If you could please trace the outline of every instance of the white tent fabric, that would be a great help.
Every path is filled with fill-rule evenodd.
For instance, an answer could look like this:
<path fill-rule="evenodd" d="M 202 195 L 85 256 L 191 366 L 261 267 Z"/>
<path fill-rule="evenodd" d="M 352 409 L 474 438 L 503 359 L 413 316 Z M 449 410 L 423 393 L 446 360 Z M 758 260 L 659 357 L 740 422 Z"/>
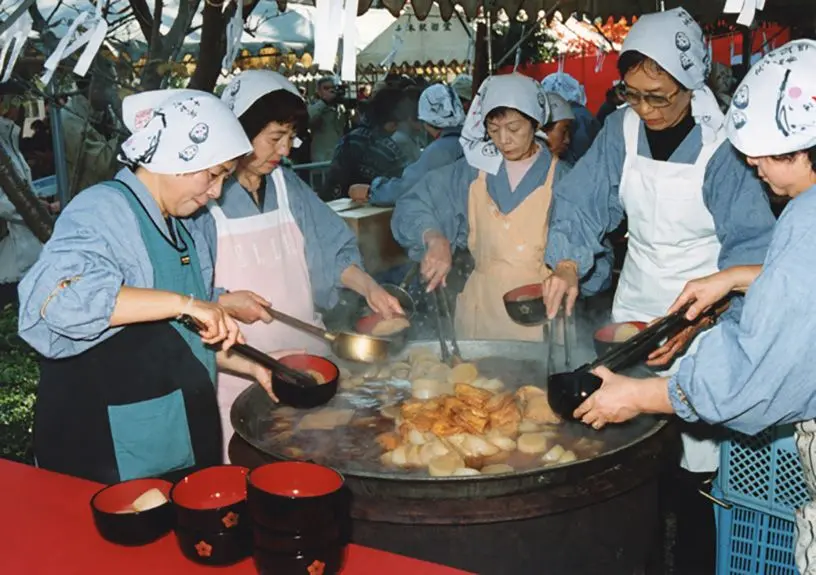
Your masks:
<path fill-rule="evenodd" d="M 469 33 L 456 18 L 452 18 L 447 22 L 443 21 L 438 5 L 432 6 L 426 19 L 422 21 L 418 20 L 410 6 L 406 6 L 401 16 L 383 31 L 358 54 L 357 61 L 358 69 L 374 66 L 420 62 L 456 61 L 461 62 L 472 59 L 472 42 Z M 475 31 L 471 29 L 471 33 L 475 38 Z"/>

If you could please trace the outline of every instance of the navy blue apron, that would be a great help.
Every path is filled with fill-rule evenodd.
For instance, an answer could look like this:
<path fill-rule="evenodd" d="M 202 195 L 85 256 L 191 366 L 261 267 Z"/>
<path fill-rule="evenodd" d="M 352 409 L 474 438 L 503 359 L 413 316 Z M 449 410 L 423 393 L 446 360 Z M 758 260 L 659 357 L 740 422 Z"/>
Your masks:
<path fill-rule="evenodd" d="M 221 429 L 215 389 L 215 356 L 198 337 L 175 321 L 130 324 L 113 336 L 77 356 L 60 360 L 42 359 L 34 423 L 34 449 L 38 465 L 43 468 L 104 483 L 155 476 L 176 480 L 193 470 L 222 463 Z M 159 229 L 133 191 L 121 181 L 109 182 L 126 197 L 139 222 L 140 231 L 154 270 L 154 288 L 207 299 L 196 251 L 190 233 L 176 220 L 176 242 L 169 238 Z"/>

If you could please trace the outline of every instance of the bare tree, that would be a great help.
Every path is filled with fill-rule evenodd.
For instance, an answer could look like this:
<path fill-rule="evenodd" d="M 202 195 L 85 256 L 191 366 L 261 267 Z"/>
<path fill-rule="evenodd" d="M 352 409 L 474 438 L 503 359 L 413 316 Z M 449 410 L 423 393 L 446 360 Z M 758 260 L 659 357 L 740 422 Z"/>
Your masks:
<path fill-rule="evenodd" d="M 128 0 L 133 11 L 133 15 L 138 23 L 148 45 L 145 67 L 140 80 L 140 87 L 144 90 L 156 89 L 160 88 L 165 75 L 158 70 L 162 64 L 177 61 L 184 44 L 184 40 L 191 28 L 193 18 L 198 11 L 202 0 L 178 0 L 178 14 L 166 35 L 161 33 L 161 25 L 164 6 L 163 0 L 154 0 L 154 9 L 152 15 L 146 0 Z"/>
<path fill-rule="evenodd" d="M 226 25 L 235 14 L 237 7 L 236 0 L 229 1 L 229 5 L 224 9 L 223 2 L 217 3 L 210 0 L 206 0 L 202 15 L 201 39 L 197 64 L 189 85 L 190 88 L 207 91 L 213 91 L 221 71 L 221 64 L 226 51 Z M 246 0 L 243 6 L 243 14 L 244 22 L 258 4 L 260 0 Z"/>

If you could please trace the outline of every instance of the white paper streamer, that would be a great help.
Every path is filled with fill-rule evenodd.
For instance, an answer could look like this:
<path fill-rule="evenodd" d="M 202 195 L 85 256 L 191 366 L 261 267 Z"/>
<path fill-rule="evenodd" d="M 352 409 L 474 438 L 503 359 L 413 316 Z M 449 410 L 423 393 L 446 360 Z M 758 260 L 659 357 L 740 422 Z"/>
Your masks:
<path fill-rule="evenodd" d="M 358 0 L 345 0 L 345 6 L 343 36 L 343 49 L 340 75 L 342 80 L 346 82 L 352 82 L 356 79 L 357 33 L 356 24 L 358 5 Z"/>
<path fill-rule="evenodd" d="M 402 37 L 399 33 L 395 31 L 392 42 L 392 48 L 385 58 L 381 63 L 380 61 L 380 66 L 388 69 L 392 66 L 396 59 L 398 53 L 404 43 L 404 39 Z"/>
<path fill-rule="evenodd" d="M 86 74 L 105 38 L 108 28 L 108 24 L 102 15 L 102 4 L 101 0 L 96 6 L 95 12 L 83 12 L 74 20 L 65 36 L 61 39 L 55 50 L 44 64 L 45 72 L 41 78 L 42 82 L 48 85 L 60 62 L 84 46 L 84 50 L 73 70 L 75 74 L 82 76 Z M 80 26 L 84 29 L 80 36 Z"/>
<path fill-rule="evenodd" d="M 340 35 L 340 27 L 336 25 L 343 20 L 343 4 L 341 0 L 316 0 L 315 50 L 315 56 L 314 61 L 320 70 L 333 71 L 336 63 L 337 51 Z"/>
<path fill-rule="evenodd" d="M 228 72 L 232 70 L 233 63 L 237 57 L 240 50 L 243 31 L 243 0 L 236 0 L 236 10 L 232 18 L 228 23 L 226 27 L 226 41 L 227 47 L 222 62 L 222 68 Z M 227 6 L 226 1 L 223 5 Z"/>
<path fill-rule="evenodd" d="M 0 54 L 0 69 L 3 73 L 0 82 L 7 82 L 10 78 L 17 61 L 32 29 L 33 22 L 29 13 L 25 11 L 0 37 L 0 43 L 2 47 Z M 9 56 L 8 52 L 13 42 L 14 45 Z"/>
<path fill-rule="evenodd" d="M 726 0 L 723 12 L 727 14 L 731 14 L 738 13 L 737 23 L 744 26 L 750 26 L 753 22 L 757 10 L 764 10 L 765 0 Z"/>

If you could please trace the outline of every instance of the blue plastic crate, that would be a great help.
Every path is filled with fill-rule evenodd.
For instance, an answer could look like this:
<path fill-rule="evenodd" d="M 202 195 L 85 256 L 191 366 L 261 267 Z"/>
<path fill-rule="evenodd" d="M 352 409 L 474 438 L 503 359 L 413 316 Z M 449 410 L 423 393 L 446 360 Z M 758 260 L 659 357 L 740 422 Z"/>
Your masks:
<path fill-rule="evenodd" d="M 794 522 L 760 511 L 735 505 L 728 509 L 715 505 L 715 510 L 717 525 L 717 575 L 798 575 L 794 560 Z M 717 497 L 723 497 L 716 488 L 713 494 Z"/>
<path fill-rule="evenodd" d="M 810 499 L 805 482 L 801 465 L 795 444 L 793 427 L 789 425 L 768 429 L 755 436 L 749 436 L 734 432 L 722 443 L 720 466 L 716 484 L 726 500 L 751 509 L 762 511 L 783 519 L 792 520 L 794 511 Z"/>

